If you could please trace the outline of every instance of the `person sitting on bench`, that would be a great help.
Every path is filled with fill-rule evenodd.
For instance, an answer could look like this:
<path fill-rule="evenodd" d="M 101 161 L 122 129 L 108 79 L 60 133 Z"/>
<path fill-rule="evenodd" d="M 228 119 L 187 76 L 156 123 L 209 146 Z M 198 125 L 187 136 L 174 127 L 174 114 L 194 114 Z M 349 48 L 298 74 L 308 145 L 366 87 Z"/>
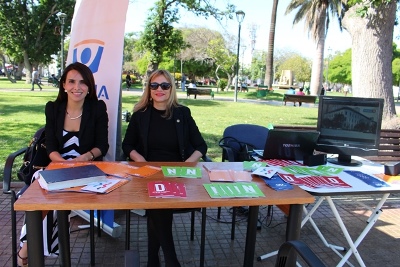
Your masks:
<path fill-rule="evenodd" d="M 304 88 L 302 87 L 300 87 L 298 92 L 296 92 L 296 95 L 305 95 L 304 91 L 303 93 Z M 299 102 L 299 106 L 303 105 L 302 104 L 302 102 Z"/>

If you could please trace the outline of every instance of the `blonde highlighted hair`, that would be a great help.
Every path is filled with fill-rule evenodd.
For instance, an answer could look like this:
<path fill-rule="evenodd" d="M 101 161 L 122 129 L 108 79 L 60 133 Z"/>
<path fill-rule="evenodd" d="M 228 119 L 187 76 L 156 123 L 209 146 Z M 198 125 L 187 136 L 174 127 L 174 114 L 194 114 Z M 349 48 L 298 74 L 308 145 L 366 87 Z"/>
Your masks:
<path fill-rule="evenodd" d="M 136 112 L 140 110 L 146 110 L 147 108 L 152 106 L 152 102 L 150 90 L 150 83 L 152 82 L 153 78 L 157 77 L 161 75 L 166 78 L 167 82 L 171 84 L 170 93 L 169 100 L 168 98 L 166 111 L 163 117 L 171 118 L 172 114 L 173 108 L 178 106 L 178 99 L 177 95 L 175 82 L 173 77 L 169 71 L 161 69 L 158 69 L 151 73 L 147 79 L 145 88 L 143 93 L 141 97 L 138 102 L 134 105 L 133 112 Z"/>

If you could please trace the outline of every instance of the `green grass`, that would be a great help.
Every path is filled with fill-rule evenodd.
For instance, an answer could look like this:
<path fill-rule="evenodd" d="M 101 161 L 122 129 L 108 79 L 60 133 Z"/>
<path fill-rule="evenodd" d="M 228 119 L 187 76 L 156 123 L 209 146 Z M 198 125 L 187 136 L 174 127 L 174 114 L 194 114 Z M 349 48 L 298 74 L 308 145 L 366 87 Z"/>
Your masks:
<path fill-rule="evenodd" d="M 257 101 L 255 89 L 250 88 L 248 93 L 238 93 L 238 102 L 232 102 L 234 95 L 233 91 L 215 93 L 215 98 L 225 98 L 220 101 L 213 101 L 204 96 L 200 99 L 186 99 L 185 92 L 178 91 L 181 103 L 189 107 L 198 126 L 209 147 L 208 154 L 214 161 L 221 161 L 221 150 L 218 145 L 218 141 L 222 136 L 224 129 L 228 126 L 241 123 L 257 124 L 267 126 L 270 122 L 274 125 L 316 125 L 317 115 L 317 104 L 313 107 L 294 107 L 290 104 L 286 106 L 265 104 L 265 101 Z M 9 82 L 0 79 L 0 147 L 0 174 L 2 179 L 4 164 L 7 156 L 20 148 L 26 146 L 36 130 L 45 124 L 44 108 L 47 101 L 55 100 L 58 90 L 50 86 L 44 86 L 46 90 L 40 92 L 36 90 L 32 92 L 24 88 L 9 87 Z M 138 101 L 139 97 L 123 90 L 122 109 L 132 111 L 133 105 Z M 267 95 L 264 99 L 281 101 L 284 90 L 276 90 L 271 94 Z M 122 121 L 122 137 L 126 131 L 127 123 Z M 255 100 L 252 102 L 239 102 L 243 99 Z M 21 162 L 17 162 L 18 167 Z"/>

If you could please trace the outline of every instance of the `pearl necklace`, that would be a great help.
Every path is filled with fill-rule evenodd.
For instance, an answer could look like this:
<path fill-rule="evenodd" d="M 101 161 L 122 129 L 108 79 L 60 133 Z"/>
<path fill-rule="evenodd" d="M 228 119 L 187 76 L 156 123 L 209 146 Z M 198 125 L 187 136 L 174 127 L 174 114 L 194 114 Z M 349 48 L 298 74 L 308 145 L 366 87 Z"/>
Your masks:
<path fill-rule="evenodd" d="M 75 117 L 71 117 L 68 112 L 67 110 L 66 113 L 70 120 L 75 120 L 80 118 L 83 114 L 82 112 L 79 116 Z"/>

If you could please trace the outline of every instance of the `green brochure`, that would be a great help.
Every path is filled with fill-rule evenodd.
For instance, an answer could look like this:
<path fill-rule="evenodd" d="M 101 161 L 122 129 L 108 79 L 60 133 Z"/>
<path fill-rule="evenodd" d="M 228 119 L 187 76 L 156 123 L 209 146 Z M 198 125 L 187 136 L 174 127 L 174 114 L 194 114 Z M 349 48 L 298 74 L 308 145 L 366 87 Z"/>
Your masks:
<path fill-rule="evenodd" d="M 315 167 L 297 166 L 294 165 L 290 166 L 282 167 L 282 169 L 289 173 L 297 175 L 312 175 L 325 176 L 329 176 L 336 175 L 343 171 L 344 168 L 331 166 L 323 166 L 323 165 Z"/>
<path fill-rule="evenodd" d="M 189 167 L 169 166 L 162 166 L 161 168 L 164 176 L 167 177 L 173 177 L 192 178 L 201 178 L 202 176 L 201 169 L 198 167 Z"/>
<path fill-rule="evenodd" d="M 203 185 L 206 190 L 211 198 L 227 198 L 244 197 L 248 198 L 249 197 L 265 197 L 265 196 L 256 183 L 239 182 L 237 183 L 217 183 L 205 184 Z"/>
<path fill-rule="evenodd" d="M 203 185 L 206 190 L 211 198 L 225 198 L 229 197 L 224 190 L 220 188 L 219 184 L 215 183 L 210 183 L 212 184 L 205 184 Z"/>
<path fill-rule="evenodd" d="M 261 167 L 265 167 L 268 165 L 264 162 L 252 161 L 244 161 L 243 164 L 243 170 L 248 171 L 253 171 Z"/>

